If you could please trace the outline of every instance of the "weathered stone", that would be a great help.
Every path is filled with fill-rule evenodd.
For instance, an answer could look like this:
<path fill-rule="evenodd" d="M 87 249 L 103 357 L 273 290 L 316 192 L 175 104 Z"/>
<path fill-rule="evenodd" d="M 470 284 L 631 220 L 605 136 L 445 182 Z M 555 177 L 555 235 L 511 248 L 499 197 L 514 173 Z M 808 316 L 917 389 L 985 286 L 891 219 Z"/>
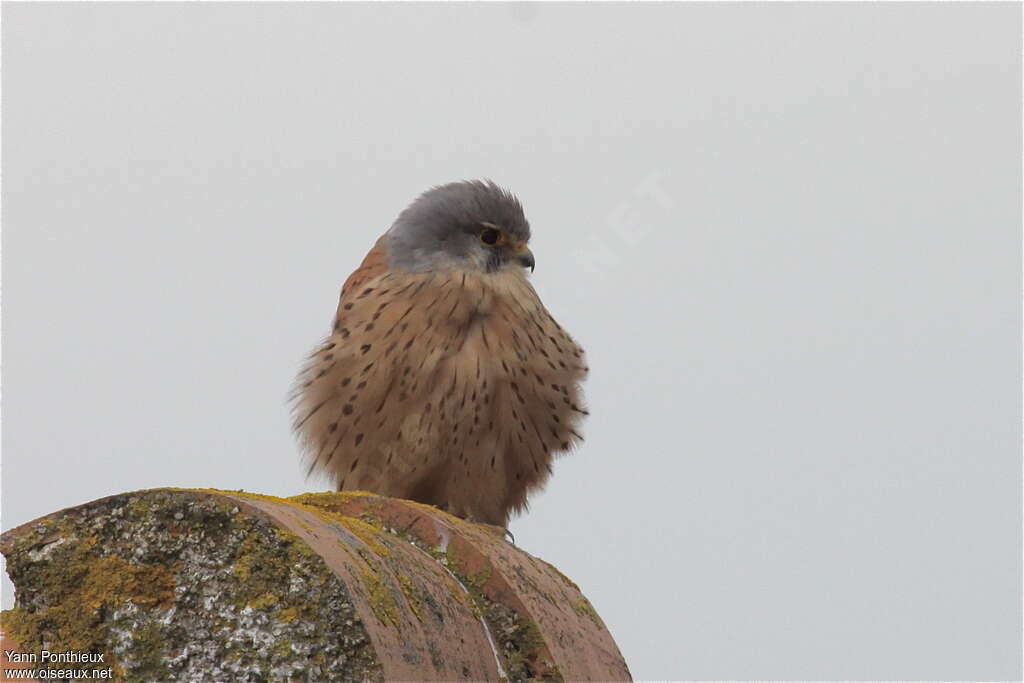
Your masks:
<path fill-rule="evenodd" d="M 341 681 L 364 680 L 629 680 L 628 669 L 599 617 L 575 585 L 550 566 L 516 548 L 486 527 L 471 524 L 428 506 L 360 493 L 305 494 L 288 500 L 240 492 L 158 489 L 114 496 L 52 514 L 3 534 L 0 545 L 17 592 L 15 609 L 3 612 L 3 630 L 25 653 L 69 650 L 103 655 L 104 662 L 75 664 L 74 668 L 113 668 L 115 679 L 127 681 Z"/>

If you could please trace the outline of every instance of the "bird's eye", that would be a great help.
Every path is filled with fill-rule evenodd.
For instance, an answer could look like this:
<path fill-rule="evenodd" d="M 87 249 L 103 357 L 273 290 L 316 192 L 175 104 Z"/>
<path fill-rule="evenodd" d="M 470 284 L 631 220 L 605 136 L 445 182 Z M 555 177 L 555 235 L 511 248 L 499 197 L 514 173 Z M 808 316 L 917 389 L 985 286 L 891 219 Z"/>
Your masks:
<path fill-rule="evenodd" d="M 491 246 L 495 245 L 498 241 L 500 237 L 500 233 L 498 230 L 491 228 L 486 228 L 480 232 L 480 240 L 485 244 Z"/>

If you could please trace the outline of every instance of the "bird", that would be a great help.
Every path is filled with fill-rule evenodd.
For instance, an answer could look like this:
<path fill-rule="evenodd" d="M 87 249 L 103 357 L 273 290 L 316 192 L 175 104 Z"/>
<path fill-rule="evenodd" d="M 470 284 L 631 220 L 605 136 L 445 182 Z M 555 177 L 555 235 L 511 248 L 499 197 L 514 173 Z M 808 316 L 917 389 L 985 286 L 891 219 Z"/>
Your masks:
<path fill-rule="evenodd" d="M 330 333 L 311 353 L 299 373 L 293 389 L 293 425 L 308 466 L 307 475 L 321 474 L 339 491 L 357 490 L 430 504 L 466 520 L 506 528 L 511 517 L 526 510 L 528 495 L 546 485 L 555 457 L 571 451 L 582 441 L 581 422 L 588 414 L 580 387 L 588 372 L 584 351 L 546 308 L 529 280 L 536 263 L 528 245 L 532 230 L 518 198 L 489 179 L 447 183 L 427 190 L 406 207 L 344 282 Z"/>

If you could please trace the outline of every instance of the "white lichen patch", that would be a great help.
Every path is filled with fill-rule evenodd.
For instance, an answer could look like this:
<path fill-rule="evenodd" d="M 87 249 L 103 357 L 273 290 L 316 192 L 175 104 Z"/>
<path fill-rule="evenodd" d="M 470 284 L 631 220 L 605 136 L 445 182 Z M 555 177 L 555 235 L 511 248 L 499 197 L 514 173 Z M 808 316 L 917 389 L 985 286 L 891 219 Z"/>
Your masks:
<path fill-rule="evenodd" d="M 113 497 L 67 511 L 62 517 L 49 519 L 20 534 L 7 553 L 8 570 L 17 589 L 17 608 L 4 614 L 4 624 L 23 648 L 59 650 L 85 648 L 103 651 L 121 681 L 323 681 L 382 680 L 383 672 L 343 582 L 296 538 L 257 515 L 239 514 L 239 508 L 211 496 L 182 491 L 152 491 Z M 92 639 L 81 643 L 83 633 Z"/>
<path fill-rule="evenodd" d="M 54 551 L 69 540 L 69 538 L 62 537 L 55 540 L 48 542 L 37 548 L 28 551 L 29 558 L 34 562 L 47 560 Z"/>

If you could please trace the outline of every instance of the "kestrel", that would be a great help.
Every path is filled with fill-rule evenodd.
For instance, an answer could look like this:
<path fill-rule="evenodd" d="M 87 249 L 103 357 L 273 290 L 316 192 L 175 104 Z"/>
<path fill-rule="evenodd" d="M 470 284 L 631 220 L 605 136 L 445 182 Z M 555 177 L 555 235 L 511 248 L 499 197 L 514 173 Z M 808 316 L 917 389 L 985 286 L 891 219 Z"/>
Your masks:
<path fill-rule="evenodd" d="M 309 460 L 309 471 L 327 475 L 339 490 L 361 490 L 428 503 L 472 521 L 506 527 L 510 514 L 524 510 L 529 493 L 545 484 L 554 455 L 570 450 L 581 438 L 578 425 L 585 414 L 579 385 L 587 373 L 583 351 L 546 309 L 526 276 L 536 263 L 529 248 L 530 228 L 518 199 L 490 181 L 449 183 L 426 191 L 400 214 L 343 285 L 331 335 L 314 351 L 297 379 L 294 426 Z"/>

